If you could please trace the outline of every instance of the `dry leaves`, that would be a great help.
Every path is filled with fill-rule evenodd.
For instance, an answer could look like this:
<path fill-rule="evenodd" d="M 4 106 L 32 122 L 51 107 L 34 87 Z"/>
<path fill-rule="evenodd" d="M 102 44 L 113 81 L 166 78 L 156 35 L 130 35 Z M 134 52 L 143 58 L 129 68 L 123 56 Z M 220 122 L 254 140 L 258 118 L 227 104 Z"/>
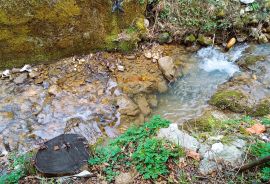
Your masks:
<path fill-rule="evenodd" d="M 265 126 L 259 123 L 256 124 L 251 127 L 246 129 L 247 132 L 251 134 L 260 134 L 266 131 L 266 130 Z"/>
<path fill-rule="evenodd" d="M 194 151 L 189 150 L 188 152 L 187 150 L 187 157 L 193 158 L 194 159 L 198 161 L 200 161 L 200 154 Z"/>

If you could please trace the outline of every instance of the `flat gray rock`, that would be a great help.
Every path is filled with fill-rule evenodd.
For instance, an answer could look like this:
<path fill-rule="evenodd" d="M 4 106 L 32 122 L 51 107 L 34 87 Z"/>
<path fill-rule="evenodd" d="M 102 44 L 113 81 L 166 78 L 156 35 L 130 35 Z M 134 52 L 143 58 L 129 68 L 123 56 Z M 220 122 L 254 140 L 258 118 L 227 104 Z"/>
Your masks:
<path fill-rule="evenodd" d="M 186 149 L 196 151 L 200 147 L 200 143 L 193 137 L 182 131 L 178 129 L 178 125 L 174 123 L 173 123 L 167 128 L 162 128 L 158 133 L 158 137 L 161 138 L 168 140 Z"/>

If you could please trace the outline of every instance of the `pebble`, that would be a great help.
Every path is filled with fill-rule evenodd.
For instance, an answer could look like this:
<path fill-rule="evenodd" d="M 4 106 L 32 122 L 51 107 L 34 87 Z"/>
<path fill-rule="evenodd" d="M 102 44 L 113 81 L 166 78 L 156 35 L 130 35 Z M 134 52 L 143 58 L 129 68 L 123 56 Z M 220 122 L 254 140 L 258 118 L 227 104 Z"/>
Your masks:
<path fill-rule="evenodd" d="M 117 65 L 118 72 L 119 71 L 124 72 L 125 69 L 124 66 L 121 65 Z"/>
<path fill-rule="evenodd" d="M 144 53 L 144 55 L 147 59 L 151 59 L 152 57 L 152 53 L 149 51 L 148 51 Z"/>

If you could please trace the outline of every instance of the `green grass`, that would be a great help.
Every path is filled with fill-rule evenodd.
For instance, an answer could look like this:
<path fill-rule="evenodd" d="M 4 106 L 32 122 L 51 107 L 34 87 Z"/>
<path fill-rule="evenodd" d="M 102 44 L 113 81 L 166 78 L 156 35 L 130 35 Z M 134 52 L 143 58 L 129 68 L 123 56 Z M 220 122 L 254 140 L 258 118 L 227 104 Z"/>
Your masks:
<path fill-rule="evenodd" d="M 154 137 L 160 128 L 164 128 L 169 126 L 170 122 L 164 119 L 159 116 L 154 116 L 150 121 L 140 126 L 135 126 L 130 128 L 123 134 L 117 138 L 109 142 L 107 146 L 103 147 L 97 147 L 93 152 L 95 157 L 89 159 L 88 163 L 92 166 L 98 166 L 102 169 L 103 173 L 106 177 L 109 182 L 113 181 L 116 176 L 122 171 L 126 171 L 133 167 L 146 179 L 156 179 L 162 175 L 167 175 L 169 171 L 166 165 L 167 161 L 171 158 L 176 158 L 184 155 L 184 151 L 180 148 L 168 142 L 160 140 Z"/>

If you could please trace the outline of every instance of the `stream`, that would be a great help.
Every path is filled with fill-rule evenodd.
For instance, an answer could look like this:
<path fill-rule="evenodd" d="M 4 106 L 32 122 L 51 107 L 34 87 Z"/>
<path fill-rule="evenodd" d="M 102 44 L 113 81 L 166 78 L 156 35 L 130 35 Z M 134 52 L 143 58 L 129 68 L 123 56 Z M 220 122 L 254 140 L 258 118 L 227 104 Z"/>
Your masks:
<path fill-rule="evenodd" d="M 245 49 L 249 47 L 246 43 L 235 47 L 228 52 L 224 52 L 217 47 L 209 47 L 201 49 L 191 56 L 187 62 L 190 64 L 188 72 L 170 87 L 169 93 L 159 95 L 159 105 L 157 109 L 155 109 L 154 114 L 159 114 L 173 122 L 182 123 L 187 120 L 200 116 L 209 106 L 207 102 L 217 89 L 219 85 L 228 81 L 234 74 L 242 72 L 235 62 L 245 54 Z M 263 55 L 270 54 L 269 45 L 263 45 L 259 46 L 257 45 L 253 54 L 258 55 Z"/>
<path fill-rule="evenodd" d="M 120 124 L 120 115 L 115 105 L 114 101 L 122 92 L 118 90 L 118 85 L 116 81 L 108 75 L 107 64 L 101 62 L 107 61 L 98 54 L 93 59 L 91 54 L 80 58 L 75 61 L 74 58 L 68 58 L 47 66 L 37 65 L 35 69 L 39 72 L 37 77 L 32 78 L 28 76 L 21 82 L 23 73 L 15 75 L 15 79 L 5 80 L 0 80 L 0 151 L 7 150 L 17 150 L 26 151 L 34 147 L 37 147 L 39 142 L 50 139 L 62 133 L 82 133 L 91 143 L 95 143 L 97 138 L 104 134 L 110 137 L 114 137 L 118 134 L 117 129 Z M 206 103 L 215 92 L 219 86 L 227 81 L 233 76 L 242 72 L 236 63 L 237 60 L 246 54 L 246 51 L 250 46 L 246 44 L 236 46 L 228 52 L 224 52 L 217 47 L 209 47 L 203 48 L 195 53 L 188 53 L 184 57 L 179 51 L 175 54 L 182 58 L 185 66 L 182 72 L 184 74 L 174 83 L 169 85 L 170 87 L 167 93 L 158 95 L 158 106 L 153 110 L 152 114 L 158 114 L 176 123 L 182 123 L 187 120 L 200 116 L 210 106 Z M 263 86 L 270 84 L 269 67 L 269 62 L 263 62 L 265 63 L 257 66 L 254 70 L 259 80 L 263 81 L 262 87 L 265 93 L 264 96 L 270 94 L 269 88 Z M 270 54 L 270 44 L 253 46 L 252 54 L 257 55 L 267 55 L 268 61 Z M 252 86 L 255 96 L 262 93 L 262 90 L 257 90 Z M 145 57 L 142 60 L 145 66 Z M 267 68 L 261 71 L 262 66 Z M 138 79 L 133 77 L 133 81 Z"/>

